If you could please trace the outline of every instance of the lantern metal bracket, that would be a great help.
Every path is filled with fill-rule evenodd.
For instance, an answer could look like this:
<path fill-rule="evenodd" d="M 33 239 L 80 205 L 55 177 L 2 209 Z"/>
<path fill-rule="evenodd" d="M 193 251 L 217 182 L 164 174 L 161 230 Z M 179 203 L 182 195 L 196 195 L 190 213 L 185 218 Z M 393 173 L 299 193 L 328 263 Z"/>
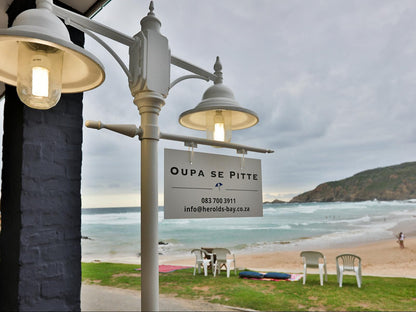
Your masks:
<path fill-rule="evenodd" d="M 262 153 L 274 153 L 274 150 L 265 149 L 254 147 L 233 143 L 213 140 L 195 137 L 171 134 L 160 132 L 159 135 L 159 139 L 183 142 L 187 147 L 196 148 L 199 144 L 211 146 L 227 148 L 236 150 L 238 154 L 243 154 L 243 157 L 249 151 L 253 152 Z M 104 128 L 130 137 L 134 137 L 138 135 L 140 140 L 143 132 L 141 128 L 138 128 L 134 125 L 128 124 L 124 125 L 116 124 L 105 124 L 100 121 L 95 121 L 87 120 L 85 124 L 86 127 L 99 130 Z"/>

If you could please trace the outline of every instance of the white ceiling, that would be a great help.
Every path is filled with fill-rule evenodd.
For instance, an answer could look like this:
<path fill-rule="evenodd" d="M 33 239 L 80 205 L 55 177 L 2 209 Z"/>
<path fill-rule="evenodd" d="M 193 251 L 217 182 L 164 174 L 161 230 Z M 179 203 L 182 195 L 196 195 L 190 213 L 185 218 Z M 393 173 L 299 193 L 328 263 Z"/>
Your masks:
<path fill-rule="evenodd" d="M 71 7 L 84 14 L 89 11 L 90 8 L 99 3 L 104 3 L 107 1 L 88 0 L 62 0 L 60 1 Z"/>

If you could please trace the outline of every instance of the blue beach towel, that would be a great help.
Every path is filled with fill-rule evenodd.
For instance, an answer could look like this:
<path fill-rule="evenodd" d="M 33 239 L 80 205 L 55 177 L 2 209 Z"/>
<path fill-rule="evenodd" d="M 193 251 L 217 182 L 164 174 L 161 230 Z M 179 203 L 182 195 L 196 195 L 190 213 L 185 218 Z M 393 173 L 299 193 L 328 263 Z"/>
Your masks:
<path fill-rule="evenodd" d="M 269 272 L 264 275 L 264 278 L 281 279 L 287 279 L 291 278 L 291 274 L 283 273 L 273 272 Z"/>
<path fill-rule="evenodd" d="M 239 276 L 243 278 L 253 278 L 260 279 L 264 277 L 264 274 L 258 273 L 260 272 L 248 271 L 243 271 L 239 273 Z"/>

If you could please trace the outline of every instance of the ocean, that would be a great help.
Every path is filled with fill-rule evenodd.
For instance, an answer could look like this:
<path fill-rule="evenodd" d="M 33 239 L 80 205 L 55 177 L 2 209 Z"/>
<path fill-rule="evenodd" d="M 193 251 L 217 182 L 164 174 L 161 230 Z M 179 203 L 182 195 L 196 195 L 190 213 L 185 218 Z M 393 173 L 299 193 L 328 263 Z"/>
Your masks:
<path fill-rule="evenodd" d="M 164 220 L 163 215 L 163 207 L 159 207 L 159 255 L 175 257 L 190 256 L 190 252 L 193 248 L 208 247 L 226 247 L 236 254 L 288 250 L 313 249 L 389 239 L 393 239 L 396 234 L 390 229 L 399 223 L 416 217 L 416 199 L 407 201 L 381 201 L 321 203 L 305 203 L 263 204 L 264 217 L 242 218 Z M 104 260 L 123 262 L 123 260 L 140 261 L 140 208 L 119 208 L 100 208 L 82 209 L 82 253 L 83 261 Z"/>

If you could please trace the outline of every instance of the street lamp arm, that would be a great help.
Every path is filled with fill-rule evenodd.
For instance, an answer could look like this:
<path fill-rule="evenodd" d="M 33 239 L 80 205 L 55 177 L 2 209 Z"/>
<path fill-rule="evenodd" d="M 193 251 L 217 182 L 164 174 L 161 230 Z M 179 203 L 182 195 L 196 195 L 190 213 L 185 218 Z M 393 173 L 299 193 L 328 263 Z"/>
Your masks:
<path fill-rule="evenodd" d="M 274 153 L 274 151 L 272 150 L 265 149 L 247 146 L 233 143 L 220 141 L 201 138 L 196 137 L 184 136 L 172 134 L 164 133 L 160 132 L 160 139 L 184 142 L 188 146 L 196 146 L 196 144 L 200 144 L 204 145 L 221 147 L 226 148 L 235 149 L 237 152 L 242 153 L 249 151 L 260 153 Z"/>
<path fill-rule="evenodd" d="M 37 0 L 37 7 L 48 9 L 54 14 L 64 20 L 65 24 L 73 27 L 87 34 L 96 41 L 109 52 L 114 59 L 118 62 L 122 69 L 128 77 L 128 81 L 132 81 L 132 75 L 126 65 L 112 48 L 98 36 L 95 34 L 99 34 L 129 47 L 133 46 L 136 41 L 134 37 L 128 36 L 120 32 L 102 24 L 53 4 L 51 0 Z"/>
<path fill-rule="evenodd" d="M 93 32 L 99 34 L 123 44 L 129 47 L 135 43 L 135 39 L 132 37 L 124 34 L 100 23 L 92 20 L 81 15 L 77 14 L 53 4 L 51 6 L 47 5 L 55 15 L 63 19 L 66 24 L 77 28 L 80 26 Z M 48 3 L 49 0 L 37 0 L 38 7 L 44 5 L 41 3 Z"/>
<path fill-rule="evenodd" d="M 199 76 L 205 77 L 208 80 L 214 81 L 219 78 L 216 75 L 209 72 L 201 68 L 181 59 L 172 55 L 171 58 L 171 64 L 191 72 Z"/>
<path fill-rule="evenodd" d="M 265 149 L 232 143 L 189 136 L 185 136 L 165 133 L 160 132 L 159 137 L 161 139 L 183 142 L 186 146 L 190 146 L 197 147 L 197 144 L 227 148 L 234 149 L 239 153 L 243 153 L 244 154 L 248 151 L 262 153 L 274 153 L 274 150 Z M 85 124 L 86 127 L 99 130 L 102 129 L 106 129 L 131 137 L 135 137 L 137 134 L 141 140 L 143 132 L 141 128 L 137 128 L 134 124 L 104 124 L 100 121 L 87 120 Z"/>
<path fill-rule="evenodd" d="M 125 64 L 113 49 L 104 41 L 99 37 L 92 32 L 87 29 L 86 29 L 79 25 L 72 23 L 71 26 L 72 26 L 87 34 L 96 41 L 104 48 L 110 53 L 110 54 L 118 63 L 127 76 L 128 77 L 128 81 L 132 81 L 132 75 L 128 68 Z"/>
<path fill-rule="evenodd" d="M 100 121 L 96 121 L 88 120 L 85 122 L 86 127 L 99 130 L 102 129 L 106 129 L 125 135 L 130 137 L 134 137 L 137 135 L 141 136 L 142 132 L 143 131 L 135 126 L 137 125 L 131 124 L 104 124 Z"/>
<path fill-rule="evenodd" d="M 186 76 L 182 76 L 174 80 L 170 85 L 170 89 L 172 89 L 175 85 L 184 80 L 191 79 L 201 79 L 206 81 L 210 81 L 208 80 L 210 79 L 203 76 L 199 75 L 184 75 Z"/>

